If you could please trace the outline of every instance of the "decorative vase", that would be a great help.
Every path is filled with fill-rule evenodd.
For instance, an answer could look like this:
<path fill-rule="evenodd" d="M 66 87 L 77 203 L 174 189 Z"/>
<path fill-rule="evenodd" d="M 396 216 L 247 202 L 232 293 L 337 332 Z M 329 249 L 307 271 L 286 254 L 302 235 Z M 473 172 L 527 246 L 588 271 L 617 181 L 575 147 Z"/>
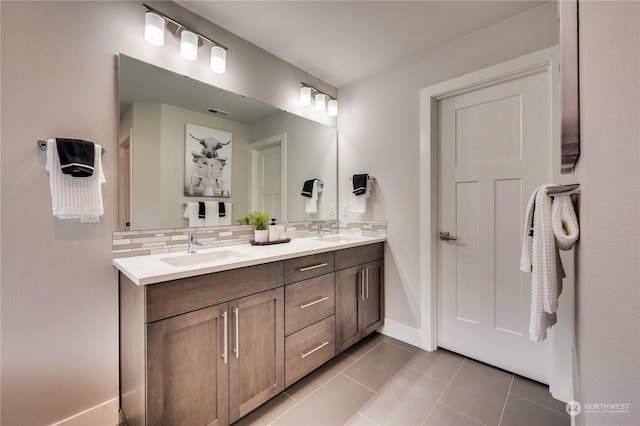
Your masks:
<path fill-rule="evenodd" d="M 254 241 L 258 243 L 268 242 L 269 233 L 268 230 L 255 230 L 254 233 Z"/>

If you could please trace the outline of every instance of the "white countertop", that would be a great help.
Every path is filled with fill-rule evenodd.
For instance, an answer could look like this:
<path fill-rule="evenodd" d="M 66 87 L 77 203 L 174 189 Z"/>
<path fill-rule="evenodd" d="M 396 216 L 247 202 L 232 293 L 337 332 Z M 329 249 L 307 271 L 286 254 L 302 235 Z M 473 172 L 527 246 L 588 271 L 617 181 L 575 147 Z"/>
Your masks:
<path fill-rule="evenodd" d="M 315 237 L 293 239 L 287 243 L 269 245 L 253 246 L 248 243 L 236 245 L 199 250 L 193 254 L 186 254 L 187 251 L 141 256 L 113 259 L 113 265 L 135 283 L 139 285 L 145 285 L 255 265 L 308 255 L 343 249 L 357 246 L 386 241 L 385 237 L 365 237 L 341 234 L 333 234 L 320 239 Z M 185 266 L 175 266 L 167 262 L 176 264 L 183 263 Z"/>

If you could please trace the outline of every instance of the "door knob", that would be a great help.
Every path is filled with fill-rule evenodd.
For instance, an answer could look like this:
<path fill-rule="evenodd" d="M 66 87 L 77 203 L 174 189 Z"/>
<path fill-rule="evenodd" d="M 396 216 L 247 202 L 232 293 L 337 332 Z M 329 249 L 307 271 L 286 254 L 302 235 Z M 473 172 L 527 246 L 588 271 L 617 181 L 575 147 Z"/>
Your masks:
<path fill-rule="evenodd" d="M 439 239 L 442 241 L 456 241 L 458 237 L 450 235 L 450 233 L 448 232 L 439 232 Z"/>

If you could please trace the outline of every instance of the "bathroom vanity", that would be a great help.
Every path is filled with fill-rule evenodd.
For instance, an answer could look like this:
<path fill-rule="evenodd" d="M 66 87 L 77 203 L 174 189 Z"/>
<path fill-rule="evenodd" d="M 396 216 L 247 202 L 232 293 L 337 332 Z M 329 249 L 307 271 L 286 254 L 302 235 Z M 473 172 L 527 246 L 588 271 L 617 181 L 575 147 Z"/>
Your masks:
<path fill-rule="evenodd" d="M 295 239 L 289 244 L 265 247 L 245 245 L 205 250 L 191 255 L 176 253 L 113 260 L 119 271 L 120 306 L 120 395 L 122 415 L 128 425 L 183 424 L 226 425 L 234 422 L 378 328 L 383 324 L 383 274 L 384 238 L 332 236 L 326 239 L 308 238 Z"/>

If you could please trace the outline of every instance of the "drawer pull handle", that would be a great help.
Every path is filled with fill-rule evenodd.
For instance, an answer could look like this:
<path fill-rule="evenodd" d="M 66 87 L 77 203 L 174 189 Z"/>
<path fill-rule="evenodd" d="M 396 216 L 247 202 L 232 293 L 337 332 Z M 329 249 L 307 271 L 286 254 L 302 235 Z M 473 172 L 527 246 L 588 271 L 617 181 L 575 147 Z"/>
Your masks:
<path fill-rule="evenodd" d="M 319 299 L 309 303 L 299 305 L 300 310 L 301 309 L 304 309 L 308 307 L 327 300 L 330 298 L 327 296 L 326 296 Z"/>
<path fill-rule="evenodd" d="M 299 271 L 302 272 L 319 268 L 323 267 L 328 266 L 328 263 L 319 263 L 321 264 L 311 265 L 313 266 L 303 267 L 299 268 Z"/>
<path fill-rule="evenodd" d="M 322 342 L 320 345 L 306 353 L 300 353 L 300 358 L 303 359 L 308 356 L 326 346 L 330 343 L 328 341 L 326 342 Z"/>

